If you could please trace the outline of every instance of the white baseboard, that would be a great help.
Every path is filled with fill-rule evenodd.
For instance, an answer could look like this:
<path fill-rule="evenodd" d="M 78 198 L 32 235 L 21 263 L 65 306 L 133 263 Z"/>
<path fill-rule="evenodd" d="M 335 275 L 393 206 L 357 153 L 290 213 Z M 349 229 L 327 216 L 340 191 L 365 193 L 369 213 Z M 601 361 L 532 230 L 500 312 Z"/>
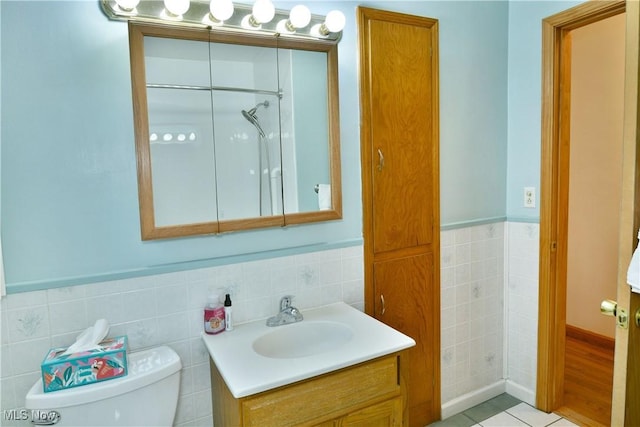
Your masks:
<path fill-rule="evenodd" d="M 464 411 L 499 395 L 506 391 L 506 380 L 500 380 L 500 381 L 469 393 L 442 404 L 441 411 L 441 418 L 445 419 Z"/>
<path fill-rule="evenodd" d="M 506 392 L 512 396 L 530 405 L 535 407 L 535 392 L 524 387 L 509 380 L 506 380 Z"/>

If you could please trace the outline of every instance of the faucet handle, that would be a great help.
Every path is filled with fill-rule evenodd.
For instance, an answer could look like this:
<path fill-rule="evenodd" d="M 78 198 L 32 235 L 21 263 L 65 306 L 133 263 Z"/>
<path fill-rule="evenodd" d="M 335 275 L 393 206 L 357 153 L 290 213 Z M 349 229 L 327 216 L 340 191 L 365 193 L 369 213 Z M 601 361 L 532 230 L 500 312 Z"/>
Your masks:
<path fill-rule="evenodd" d="M 293 296 L 291 295 L 286 295 L 282 297 L 280 301 L 280 311 L 283 311 L 290 307 L 291 307 L 291 302 L 293 298 Z"/>

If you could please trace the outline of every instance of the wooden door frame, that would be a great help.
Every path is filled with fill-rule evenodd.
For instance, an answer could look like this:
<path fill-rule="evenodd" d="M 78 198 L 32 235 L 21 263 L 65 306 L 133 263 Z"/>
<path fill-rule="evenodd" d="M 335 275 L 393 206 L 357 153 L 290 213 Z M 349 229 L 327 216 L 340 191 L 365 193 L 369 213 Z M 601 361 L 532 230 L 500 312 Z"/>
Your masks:
<path fill-rule="evenodd" d="M 568 223 L 568 212 L 570 97 L 570 74 L 571 70 L 570 55 L 571 43 L 570 32 L 574 29 L 626 12 L 626 3 L 622 0 L 608 1 L 590 1 L 544 19 L 542 23 L 542 124 L 540 241 L 538 336 L 536 407 L 549 413 L 562 405 L 564 390 L 564 359 L 566 324 L 566 290 Z M 630 248 L 621 245 L 619 264 L 630 259 Z M 628 151 L 625 136 L 625 156 Z M 625 224 L 621 217 L 621 231 Z M 625 95 L 625 116 L 627 101 Z"/>
<path fill-rule="evenodd" d="M 620 238 L 619 246 L 618 306 L 626 308 L 632 317 L 628 330 L 617 328 L 614 367 L 612 414 L 612 425 L 640 425 L 640 407 L 637 403 L 637 395 L 640 388 L 640 324 L 634 325 L 633 319 L 640 309 L 640 294 L 631 293 L 626 280 L 626 270 L 637 242 L 637 237 L 640 226 L 640 136 L 638 126 L 640 122 L 639 114 L 640 98 L 639 73 L 640 69 L 640 3 L 636 1 L 627 1 L 626 7 L 625 86 L 623 139 L 624 143 Z"/>

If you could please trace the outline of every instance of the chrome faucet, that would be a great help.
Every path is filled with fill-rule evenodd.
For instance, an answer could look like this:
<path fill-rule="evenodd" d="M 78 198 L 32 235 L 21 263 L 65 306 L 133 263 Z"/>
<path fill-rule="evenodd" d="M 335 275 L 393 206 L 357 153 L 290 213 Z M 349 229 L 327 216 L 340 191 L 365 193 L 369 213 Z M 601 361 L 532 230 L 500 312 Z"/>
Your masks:
<path fill-rule="evenodd" d="M 266 325 L 271 327 L 283 325 L 298 322 L 303 320 L 303 316 L 297 308 L 291 305 L 292 296 L 288 295 L 281 298 L 280 303 L 280 309 L 279 313 L 275 316 L 271 317 L 267 319 Z"/>

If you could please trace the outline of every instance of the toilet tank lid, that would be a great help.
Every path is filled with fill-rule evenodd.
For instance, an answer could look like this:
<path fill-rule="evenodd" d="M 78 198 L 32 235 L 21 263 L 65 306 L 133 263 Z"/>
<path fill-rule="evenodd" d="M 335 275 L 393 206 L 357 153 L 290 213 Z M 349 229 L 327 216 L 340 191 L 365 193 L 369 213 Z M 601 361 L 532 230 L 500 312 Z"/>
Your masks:
<path fill-rule="evenodd" d="M 55 409 L 89 403 L 119 395 L 144 387 L 161 380 L 179 371 L 182 366 L 179 356 L 167 345 L 128 354 L 128 372 L 125 377 L 53 392 L 44 393 L 41 378 L 32 386 L 25 399 L 25 408 L 30 409 Z"/>

